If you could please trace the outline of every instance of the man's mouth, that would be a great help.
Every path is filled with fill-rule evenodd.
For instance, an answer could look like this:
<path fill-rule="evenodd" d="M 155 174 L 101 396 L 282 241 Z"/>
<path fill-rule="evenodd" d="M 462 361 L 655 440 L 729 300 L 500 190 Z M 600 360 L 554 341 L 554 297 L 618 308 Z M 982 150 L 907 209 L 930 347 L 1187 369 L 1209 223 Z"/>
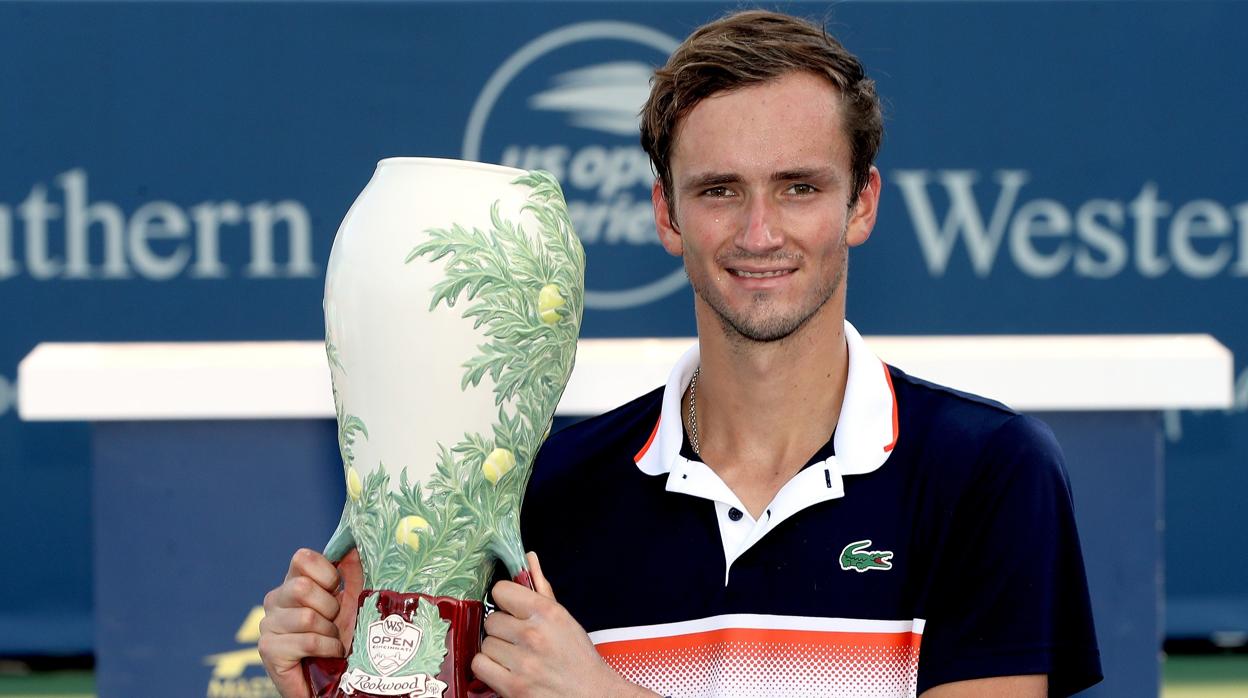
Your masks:
<path fill-rule="evenodd" d="M 743 278 L 769 278 L 776 277 L 792 273 L 793 270 L 789 269 L 764 271 L 749 271 L 738 269 L 729 269 L 730 273 Z"/>

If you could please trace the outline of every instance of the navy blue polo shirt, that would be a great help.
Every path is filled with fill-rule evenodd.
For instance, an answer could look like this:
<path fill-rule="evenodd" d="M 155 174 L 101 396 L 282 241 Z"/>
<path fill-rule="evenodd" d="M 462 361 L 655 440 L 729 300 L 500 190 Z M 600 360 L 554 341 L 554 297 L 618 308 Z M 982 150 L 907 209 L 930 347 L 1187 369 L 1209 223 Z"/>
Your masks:
<path fill-rule="evenodd" d="M 666 386 L 599 417 L 578 423 L 550 437 L 537 458 L 522 513 L 523 539 L 536 552 L 559 600 L 584 627 L 606 661 L 628 679 L 667 696 L 910 696 L 942 683 L 994 676 L 1049 674 L 1050 695 L 1067 695 L 1097 682 L 1101 675 L 1082 558 L 1061 451 L 1045 424 L 993 402 L 919 380 L 879 361 L 847 322 L 848 382 L 837 428 L 827 444 L 782 488 L 757 521 L 716 474 L 692 453 L 685 436 L 679 401 L 699 360 L 696 346 L 678 362 Z"/>

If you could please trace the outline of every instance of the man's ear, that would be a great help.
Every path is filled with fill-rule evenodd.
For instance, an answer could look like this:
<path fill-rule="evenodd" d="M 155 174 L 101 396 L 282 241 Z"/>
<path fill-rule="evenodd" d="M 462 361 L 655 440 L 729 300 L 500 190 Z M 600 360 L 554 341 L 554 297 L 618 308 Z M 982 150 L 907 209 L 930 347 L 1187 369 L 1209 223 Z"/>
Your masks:
<path fill-rule="evenodd" d="M 872 166 L 869 171 L 868 180 L 860 193 L 850 215 L 846 235 L 847 244 L 852 247 L 860 245 L 867 241 L 873 229 L 878 212 L 879 199 L 881 194 L 882 182 L 881 176 L 877 168 Z"/>
<path fill-rule="evenodd" d="M 652 203 L 656 227 L 661 243 L 666 251 L 673 256 L 683 256 L 683 238 L 673 219 L 670 206 L 660 180 L 656 178 L 652 187 Z"/>

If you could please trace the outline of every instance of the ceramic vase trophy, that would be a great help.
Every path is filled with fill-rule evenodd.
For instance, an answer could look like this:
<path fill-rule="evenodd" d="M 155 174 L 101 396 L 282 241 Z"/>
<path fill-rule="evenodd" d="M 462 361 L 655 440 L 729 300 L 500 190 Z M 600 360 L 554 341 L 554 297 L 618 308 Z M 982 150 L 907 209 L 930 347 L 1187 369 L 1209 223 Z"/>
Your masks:
<path fill-rule="evenodd" d="M 413 698 L 489 695 L 488 688 L 471 678 L 469 663 L 480 647 L 483 599 L 498 559 L 518 582 L 528 581 L 518 523 L 521 502 L 535 453 L 546 435 L 572 368 L 582 309 L 584 258 L 557 182 L 548 174 L 459 161 L 407 158 L 383 160 L 341 224 L 330 256 L 325 290 L 326 345 L 333 385 L 347 495 L 341 522 L 325 551 L 332 561 L 358 547 L 365 577 L 351 649 L 347 659 L 315 658 L 303 663 L 315 696 L 406 696 Z"/>

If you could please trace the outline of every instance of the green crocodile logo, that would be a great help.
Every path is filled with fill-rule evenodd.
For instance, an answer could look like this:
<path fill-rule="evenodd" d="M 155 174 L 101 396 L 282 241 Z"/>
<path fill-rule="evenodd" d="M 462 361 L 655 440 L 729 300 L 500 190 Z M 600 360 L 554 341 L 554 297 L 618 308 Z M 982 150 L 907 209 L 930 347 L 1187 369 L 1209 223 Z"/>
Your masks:
<path fill-rule="evenodd" d="M 842 570 L 848 570 L 852 569 L 860 573 L 873 569 L 888 570 L 892 569 L 891 559 L 893 555 L 893 551 L 878 551 L 864 550 L 872 545 L 872 541 L 868 539 L 853 542 L 845 547 L 840 556 L 840 565 Z"/>

